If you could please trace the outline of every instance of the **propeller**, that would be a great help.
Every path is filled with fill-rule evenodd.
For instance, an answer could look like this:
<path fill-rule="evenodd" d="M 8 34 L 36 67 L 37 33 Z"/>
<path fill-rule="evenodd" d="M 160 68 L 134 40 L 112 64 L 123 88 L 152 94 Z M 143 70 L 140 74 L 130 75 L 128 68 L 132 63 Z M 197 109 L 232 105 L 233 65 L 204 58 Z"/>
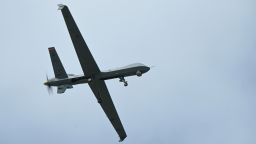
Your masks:
<path fill-rule="evenodd" d="M 47 90 L 49 95 L 53 94 L 53 90 L 51 86 L 48 84 L 47 83 L 49 79 L 47 73 L 46 75 L 46 80 L 48 80 L 44 83 L 47 87 Z"/>

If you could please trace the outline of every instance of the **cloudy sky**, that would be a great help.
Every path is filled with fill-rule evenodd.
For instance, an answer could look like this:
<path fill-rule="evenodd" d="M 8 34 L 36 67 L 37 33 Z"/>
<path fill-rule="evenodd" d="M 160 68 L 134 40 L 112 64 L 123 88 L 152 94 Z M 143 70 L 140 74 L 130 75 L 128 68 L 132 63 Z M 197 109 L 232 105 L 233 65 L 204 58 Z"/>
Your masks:
<path fill-rule="evenodd" d="M 62 3 L 68 5 L 91 51 L 101 70 L 113 68 L 139 62 L 155 67 L 141 77 L 128 77 L 129 87 L 124 87 L 117 79 L 106 82 L 117 110 L 128 136 L 123 143 L 128 144 L 246 144 L 256 144 L 256 87 L 256 0 L 96 0 L 92 1 L 64 0 L 26 0 L 20 1 L 8 0 L 1 0 L 0 15 L 1 19 L 0 26 L 0 72 L 1 76 L 0 85 L 0 144 L 69 144 L 73 143 L 80 144 L 91 143 L 89 144 L 116 143 L 119 138 L 87 85 L 79 85 L 61 95 L 57 95 L 54 88 L 54 94 L 49 96 L 44 85 L 45 75 L 54 76 L 47 47 L 55 46 L 67 72 L 81 75 L 82 71 L 65 25 L 61 12 L 57 10 L 57 4 Z"/>

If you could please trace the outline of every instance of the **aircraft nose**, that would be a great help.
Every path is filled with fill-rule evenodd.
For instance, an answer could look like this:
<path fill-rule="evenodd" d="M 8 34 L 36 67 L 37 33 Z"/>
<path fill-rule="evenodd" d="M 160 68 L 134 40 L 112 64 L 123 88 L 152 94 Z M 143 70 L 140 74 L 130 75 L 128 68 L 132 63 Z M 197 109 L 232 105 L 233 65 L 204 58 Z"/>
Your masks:
<path fill-rule="evenodd" d="M 147 67 L 147 71 L 151 70 L 150 69 L 150 67 Z"/>
<path fill-rule="evenodd" d="M 146 66 L 145 68 L 145 72 L 148 72 L 150 69 L 150 67 Z"/>

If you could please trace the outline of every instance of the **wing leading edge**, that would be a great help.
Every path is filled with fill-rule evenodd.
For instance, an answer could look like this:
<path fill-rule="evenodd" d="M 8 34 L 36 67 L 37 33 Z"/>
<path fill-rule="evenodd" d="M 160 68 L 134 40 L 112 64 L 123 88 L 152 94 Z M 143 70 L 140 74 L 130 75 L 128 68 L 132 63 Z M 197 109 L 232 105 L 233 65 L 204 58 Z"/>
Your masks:
<path fill-rule="evenodd" d="M 127 136 L 120 119 L 113 103 L 111 97 L 109 93 L 106 85 L 104 81 L 100 80 L 96 80 L 89 83 L 89 85 L 90 87 L 97 99 L 102 108 L 118 134 L 120 138 L 120 142 L 124 140 Z"/>
<path fill-rule="evenodd" d="M 71 38 L 78 57 L 80 64 L 85 75 L 86 76 L 92 76 L 101 72 L 97 65 L 91 53 L 82 36 L 70 12 L 67 6 L 63 5 L 59 5 L 59 9 L 61 10 L 67 27 Z M 111 98 L 106 85 L 104 81 L 102 80 L 93 80 L 93 81 L 89 83 L 89 85 L 94 94 L 105 113 L 108 118 L 118 134 L 120 138 L 120 141 L 123 141 L 127 136 L 124 129 L 117 112 Z"/>
<path fill-rule="evenodd" d="M 76 52 L 81 66 L 85 76 L 90 76 L 92 75 L 100 72 L 100 70 L 97 65 L 86 43 L 83 38 L 81 33 L 76 24 L 67 6 L 63 5 L 59 5 L 59 9 L 60 9 L 62 13 L 68 30 L 72 41 Z"/>

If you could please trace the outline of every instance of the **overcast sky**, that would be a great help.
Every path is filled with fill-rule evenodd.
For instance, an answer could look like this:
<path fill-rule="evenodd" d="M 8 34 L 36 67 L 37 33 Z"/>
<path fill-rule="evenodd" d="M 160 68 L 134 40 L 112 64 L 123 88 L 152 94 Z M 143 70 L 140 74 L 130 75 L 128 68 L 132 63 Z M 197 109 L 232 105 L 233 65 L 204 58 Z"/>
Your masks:
<path fill-rule="evenodd" d="M 0 76 L 0 144 L 99 144 L 108 144 L 117 143 L 119 138 L 87 84 L 79 85 L 61 95 L 56 94 L 56 88 L 54 94 L 49 96 L 44 85 L 45 75 L 54 76 L 47 47 L 55 47 L 68 73 L 83 74 L 79 63 L 61 13 L 57 8 L 57 4 L 62 3 L 68 5 L 75 20 L 101 70 L 113 68 L 139 62 L 155 67 L 141 77 L 127 77 L 129 86 L 125 87 L 116 79 L 106 82 L 115 105 L 127 134 L 124 144 L 256 144 L 256 55 L 256 0 L 89 0 L 71 0 L 24 0 L 20 1 L 8 0 L 0 0 L 1 4 L 0 15 L 1 19 L 0 24 Z"/>

